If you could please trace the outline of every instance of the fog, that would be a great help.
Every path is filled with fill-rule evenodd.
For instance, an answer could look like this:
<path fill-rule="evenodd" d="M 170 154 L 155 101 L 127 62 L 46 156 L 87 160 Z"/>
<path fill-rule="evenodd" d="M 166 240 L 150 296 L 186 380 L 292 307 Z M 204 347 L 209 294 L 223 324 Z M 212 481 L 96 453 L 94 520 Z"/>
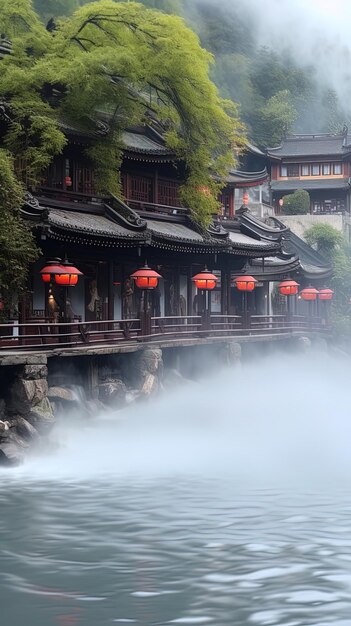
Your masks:
<path fill-rule="evenodd" d="M 323 354 L 295 357 L 281 353 L 279 357 L 254 361 L 237 369 L 224 370 L 209 379 L 196 382 L 185 381 L 171 389 L 167 389 L 156 401 L 134 405 L 115 413 L 102 413 L 94 418 L 63 416 L 52 437 L 55 447 L 42 456 L 28 460 L 24 466 L 10 472 L 11 479 L 80 480 L 109 477 L 117 480 L 132 476 L 142 478 L 178 475 L 225 476 L 235 481 L 249 481 L 251 485 L 299 484 L 311 481 L 326 485 L 351 479 L 351 428 L 349 394 L 350 359 L 335 360 Z"/>
<path fill-rule="evenodd" d="M 350 72 L 351 48 L 349 30 L 349 26 L 351 19 L 351 3 L 347 0 L 215 0 L 215 6 L 220 6 L 238 10 L 252 30 L 258 45 L 268 46 L 278 52 L 290 52 L 297 63 L 303 67 L 313 67 L 317 78 L 321 84 L 332 87 L 338 94 L 343 108 L 349 110 L 351 77 Z M 197 3 L 214 4 L 213 0 L 193 0 Z M 191 2 L 185 1 L 185 10 L 191 7 Z"/>

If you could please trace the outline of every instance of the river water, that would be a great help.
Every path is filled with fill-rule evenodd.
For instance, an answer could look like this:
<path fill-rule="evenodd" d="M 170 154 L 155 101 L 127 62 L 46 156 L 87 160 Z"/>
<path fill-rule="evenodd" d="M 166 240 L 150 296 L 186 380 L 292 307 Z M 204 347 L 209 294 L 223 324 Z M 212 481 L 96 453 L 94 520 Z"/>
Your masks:
<path fill-rule="evenodd" d="M 53 435 L 53 445 L 48 453 L 28 460 L 24 467 L 0 473 L 0 626 L 30 626 L 139 624 L 144 626 L 174 624 L 252 625 L 351 626 L 351 424 L 349 384 L 350 361 L 339 362 L 319 355 L 302 359 L 285 357 L 218 374 L 217 379 L 200 383 L 186 383 L 153 403 L 88 421 L 82 416 L 66 416 Z"/>

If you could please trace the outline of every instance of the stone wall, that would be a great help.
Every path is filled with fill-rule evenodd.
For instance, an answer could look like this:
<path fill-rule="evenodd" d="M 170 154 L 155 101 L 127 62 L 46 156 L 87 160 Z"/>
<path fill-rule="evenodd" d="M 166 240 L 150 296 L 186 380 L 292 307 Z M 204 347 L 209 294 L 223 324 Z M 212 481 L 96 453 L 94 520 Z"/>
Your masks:
<path fill-rule="evenodd" d="M 288 227 L 298 236 L 304 239 L 304 232 L 314 225 L 322 223 L 328 224 L 337 229 L 338 231 L 343 232 L 343 215 L 314 215 L 308 214 L 306 215 L 281 215 L 277 216 L 279 220 L 283 222 Z"/>

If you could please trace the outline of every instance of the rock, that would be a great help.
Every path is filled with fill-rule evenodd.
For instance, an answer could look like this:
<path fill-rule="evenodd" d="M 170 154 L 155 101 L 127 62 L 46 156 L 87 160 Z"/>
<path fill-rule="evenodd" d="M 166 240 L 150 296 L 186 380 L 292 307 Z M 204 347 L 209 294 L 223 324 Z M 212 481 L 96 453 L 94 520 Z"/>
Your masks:
<path fill-rule="evenodd" d="M 46 365 L 25 365 L 23 371 L 23 378 L 27 380 L 46 379 L 48 374 L 48 369 Z"/>
<path fill-rule="evenodd" d="M 36 428 L 25 419 L 22 417 L 18 417 L 12 421 L 11 427 L 16 429 L 16 432 L 25 440 L 38 440 L 40 436 Z"/>
<path fill-rule="evenodd" d="M 149 396 L 158 391 L 159 385 L 158 377 L 150 373 L 146 375 L 141 391 L 141 394 L 145 396 Z"/>
<path fill-rule="evenodd" d="M 49 399 L 58 400 L 63 400 L 67 402 L 75 402 L 77 401 L 77 397 L 75 393 L 71 390 L 59 386 L 49 387 L 47 395 Z"/>
<path fill-rule="evenodd" d="M 34 426 L 40 433 L 47 432 L 51 430 L 55 423 L 55 419 L 53 414 L 51 405 L 48 398 L 44 398 L 39 404 L 32 408 L 32 410 L 28 413 L 26 417 L 30 424 Z"/>
<path fill-rule="evenodd" d="M 7 443 L 0 443 L 0 465 L 5 466 L 14 466 L 18 465 L 22 463 L 24 459 L 24 454 L 22 449 L 16 443 L 12 442 Z"/>
<path fill-rule="evenodd" d="M 9 408 L 12 413 L 14 412 L 24 416 L 30 411 L 32 407 L 40 404 L 46 397 L 48 389 L 48 385 L 46 379 L 30 380 L 25 380 L 21 378 L 17 378 L 13 384 L 10 391 L 10 395 Z"/>
<path fill-rule="evenodd" d="M 8 421 L 0 421 L 0 439 L 6 438 L 9 436 L 10 432 L 10 425 Z"/>
<path fill-rule="evenodd" d="M 99 399 L 102 403 L 111 407 L 112 408 L 119 408 L 123 407 L 126 403 L 127 389 L 125 384 L 120 379 L 114 379 L 99 385 Z"/>
<path fill-rule="evenodd" d="M 147 373 L 156 374 L 163 371 L 162 350 L 155 348 L 149 348 L 144 350 L 141 354 L 139 364 L 140 373 L 145 375 Z"/>

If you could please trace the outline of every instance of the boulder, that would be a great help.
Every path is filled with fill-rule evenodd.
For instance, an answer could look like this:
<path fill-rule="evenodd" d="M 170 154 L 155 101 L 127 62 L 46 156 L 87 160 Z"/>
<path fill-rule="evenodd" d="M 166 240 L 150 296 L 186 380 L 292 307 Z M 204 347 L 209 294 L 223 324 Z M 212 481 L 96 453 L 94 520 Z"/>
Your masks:
<path fill-rule="evenodd" d="M 50 402 L 48 398 L 44 398 L 39 404 L 32 408 L 26 416 L 27 420 L 37 429 L 39 433 L 46 433 L 51 430 L 55 423 L 55 420 Z"/>
<path fill-rule="evenodd" d="M 119 379 L 115 379 L 103 383 L 99 385 L 99 399 L 102 403 L 111 407 L 112 408 L 119 408 L 123 407 L 126 403 L 127 389 L 126 385 Z"/>
<path fill-rule="evenodd" d="M 40 436 L 36 428 L 25 419 L 20 416 L 13 420 L 11 424 L 11 428 L 15 428 L 17 433 L 25 440 L 30 441 L 39 440 Z"/>
<path fill-rule="evenodd" d="M 32 407 L 40 404 L 46 397 L 48 389 L 48 385 L 46 379 L 28 380 L 17 378 L 13 384 L 10 391 L 10 398 L 9 405 L 10 411 L 21 415 L 25 415 L 30 411 Z"/>
<path fill-rule="evenodd" d="M 148 373 L 145 377 L 143 385 L 141 389 L 141 395 L 144 396 L 151 396 L 152 394 L 157 392 L 159 388 L 159 382 L 157 376 L 154 375 L 150 373 Z"/>
<path fill-rule="evenodd" d="M 24 459 L 24 455 L 23 451 L 20 446 L 13 442 L 7 442 L 5 443 L 0 443 L 0 465 L 9 467 L 10 466 L 14 466 L 18 465 L 22 463 Z"/>
<path fill-rule="evenodd" d="M 77 402 L 77 397 L 75 393 L 71 390 L 60 386 L 49 387 L 47 395 L 49 399 L 58 400 L 62 400 L 66 402 Z"/>
<path fill-rule="evenodd" d="M 6 438 L 9 436 L 10 432 L 10 425 L 8 421 L 2 421 L 1 419 L 0 424 L 0 439 Z"/>
<path fill-rule="evenodd" d="M 48 374 L 48 369 L 46 365 L 25 365 L 23 371 L 23 378 L 27 380 L 46 379 Z"/>

